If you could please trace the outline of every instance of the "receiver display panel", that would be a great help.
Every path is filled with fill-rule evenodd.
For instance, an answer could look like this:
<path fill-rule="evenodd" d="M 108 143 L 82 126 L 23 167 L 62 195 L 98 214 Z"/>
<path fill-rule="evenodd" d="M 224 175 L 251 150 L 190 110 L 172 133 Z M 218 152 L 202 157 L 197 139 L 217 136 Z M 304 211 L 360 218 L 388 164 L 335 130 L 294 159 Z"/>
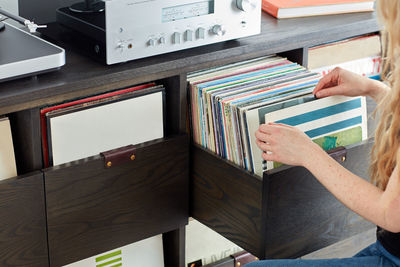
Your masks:
<path fill-rule="evenodd" d="M 208 1 L 204 1 L 198 2 L 182 5 L 164 8 L 162 10 L 162 23 L 168 22 L 185 19 L 193 17 L 201 16 L 215 13 L 214 12 L 214 0 L 210 0 Z"/>

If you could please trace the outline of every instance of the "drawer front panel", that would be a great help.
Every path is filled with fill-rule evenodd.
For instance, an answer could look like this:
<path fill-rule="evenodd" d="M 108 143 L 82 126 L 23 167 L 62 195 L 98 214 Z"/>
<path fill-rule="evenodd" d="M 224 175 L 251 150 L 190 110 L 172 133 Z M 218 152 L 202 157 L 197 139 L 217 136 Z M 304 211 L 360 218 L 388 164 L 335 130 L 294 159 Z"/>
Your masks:
<path fill-rule="evenodd" d="M 373 225 L 348 209 L 343 205 L 314 178 L 304 167 L 293 167 L 286 170 L 280 171 L 270 175 L 264 175 L 265 182 L 269 182 L 268 191 L 263 193 L 268 196 L 266 220 L 264 224 L 266 228 L 265 244 L 266 248 L 265 258 L 293 258 L 301 256 L 371 228 Z M 368 157 L 372 142 L 347 149 L 347 158 L 343 165 L 356 174 L 365 178 L 369 177 L 367 172 L 369 161 Z"/>
<path fill-rule="evenodd" d="M 48 266 L 48 256 L 46 231 L 45 208 L 43 178 L 41 173 L 35 175 L 8 179 L 0 182 L 0 214 L 2 214 L 0 222 L 0 265 L 5 267 L 18 266 L 43 267 Z"/>
<path fill-rule="evenodd" d="M 253 175 L 244 171 L 215 155 L 195 145 L 192 150 L 191 205 L 191 214 L 194 218 L 248 251 L 255 254 L 260 253 L 261 220 L 262 214 L 261 208 L 262 200 L 262 180 Z"/>
<path fill-rule="evenodd" d="M 60 266 L 73 262 L 161 233 L 176 229 L 186 224 L 188 215 L 188 136 L 180 136 L 137 147 L 135 160 L 105 169 L 103 159 L 99 156 L 86 160 L 49 169 L 45 171 L 46 196 L 50 261 L 51 266 Z"/>

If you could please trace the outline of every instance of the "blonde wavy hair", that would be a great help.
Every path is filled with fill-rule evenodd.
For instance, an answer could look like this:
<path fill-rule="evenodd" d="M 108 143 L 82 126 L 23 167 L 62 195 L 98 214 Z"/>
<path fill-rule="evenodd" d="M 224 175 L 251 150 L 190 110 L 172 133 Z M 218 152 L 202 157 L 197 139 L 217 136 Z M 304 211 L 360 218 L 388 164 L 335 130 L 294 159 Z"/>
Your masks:
<path fill-rule="evenodd" d="M 371 160 L 370 169 L 371 181 L 381 189 L 385 190 L 390 177 L 396 165 L 396 161 L 400 163 L 400 152 L 399 148 L 400 144 L 400 28 L 400 0 L 380 0 L 376 3 L 380 21 L 384 24 L 384 29 L 382 34 L 383 64 L 382 77 L 388 84 L 391 88 L 390 92 L 378 103 L 377 109 L 380 114 L 380 120 L 375 133 L 375 142 L 371 154 Z"/>

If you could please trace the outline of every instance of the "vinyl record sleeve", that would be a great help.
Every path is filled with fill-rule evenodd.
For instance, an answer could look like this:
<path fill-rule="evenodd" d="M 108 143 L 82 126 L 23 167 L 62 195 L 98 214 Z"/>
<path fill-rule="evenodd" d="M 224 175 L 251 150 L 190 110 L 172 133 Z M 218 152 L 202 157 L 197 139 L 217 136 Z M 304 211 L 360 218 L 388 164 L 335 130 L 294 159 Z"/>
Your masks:
<path fill-rule="evenodd" d="M 15 158 L 14 150 L 11 131 L 10 123 L 8 117 L 0 117 L 0 174 L 0 180 L 10 178 L 16 176 L 17 174 Z"/>
<path fill-rule="evenodd" d="M 100 99 L 66 108 L 51 111 L 46 114 L 49 155 L 49 161 L 50 165 L 57 165 L 95 155 L 102 152 L 131 144 L 137 144 L 164 137 L 165 113 L 165 89 L 161 87 L 151 87 L 123 94 L 104 99 Z"/>
<path fill-rule="evenodd" d="M 294 126 L 307 134 L 312 140 L 333 135 L 331 134 L 343 133 L 347 130 L 357 127 L 361 128 L 361 131 L 354 131 L 359 134 L 359 138 L 351 141 L 360 142 L 368 138 L 367 125 L 367 114 L 365 97 L 356 97 L 333 96 L 319 99 L 309 103 L 305 103 L 290 107 L 277 111 L 265 114 L 265 123 L 272 122 L 281 123 Z M 274 162 L 267 162 L 267 170 L 274 167 Z M 347 145 L 352 144 L 347 140 L 343 140 Z M 332 139 L 335 143 L 332 148 L 336 148 L 336 141 Z M 344 136 L 351 137 L 348 133 Z M 332 138 L 337 138 L 337 136 Z"/>
<path fill-rule="evenodd" d="M 226 132 L 231 133 L 226 135 L 226 139 L 225 141 L 228 147 L 228 159 L 232 159 L 235 163 L 240 164 L 236 161 L 239 158 L 232 152 L 241 150 L 239 143 L 235 148 L 234 144 L 238 142 L 237 141 L 232 133 L 236 133 L 239 129 L 232 126 L 237 105 L 250 105 L 262 101 L 267 101 L 273 99 L 277 99 L 281 98 L 283 100 L 287 96 L 294 95 L 300 91 L 304 94 L 305 93 L 310 93 L 318 81 L 317 76 L 309 77 L 305 79 L 300 79 L 293 82 L 283 83 L 271 88 L 267 88 L 252 94 L 245 95 L 240 98 L 233 98 L 225 100 L 220 100 L 221 109 L 223 122 L 225 127 Z"/>
<path fill-rule="evenodd" d="M 100 267 L 98 266 L 106 267 L 128 266 L 136 267 L 134 266 L 143 267 L 163 267 L 164 263 L 163 246 L 162 235 L 157 235 L 152 237 L 145 239 L 139 241 L 104 253 L 87 258 L 71 264 L 66 265 L 63 267 Z"/>
<path fill-rule="evenodd" d="M 210 137 L 206 134 L 212 133 L 210 129 L 207 128 L 209 115 L 207 114 L 212 112 L 205 94 L 204 93 L 214 91 L 221 90 L 222 94 L 224 90 L 243 85 L 243 93 L 251 89 L 251 84 L 254 82 L 258 82 L 262 79 L 271 78 L 277 75 L 305 68 L 286 60 L 283 64 L 278 66 L 272 65 L 267 69 L 238 75 L 222 79 L 222 80 L 213 81 L 192 86 L 193 101 L 192 102 L 194 105 L 193 109 L 194 119 L 197 123 L 195 131 L 196 135 L 195 142 L 201 144 L 210 149 L 213 149 L 210 145 Z M 238 92 L 232 94 L 237 94 Z M 262 84 L 260 84 L 261 88 Z"/>
<path fill-rule="evenodd" d="M 263 167 L 262 152 L 256 145 L 256 139 L 254 134 L 258 128 L 261 124 L 265 123 L 265 115 L 272 112 L 300 104 L 309 102 L 315 100 L 315 97 L 311 94 L 306 94 L 308 95 L 292 98 L 288 100 L 280 99 L 279 103 L 277 101 L 268 105 L 266 105 L 248 110 L 245 110 L 244 129 L 244 135 L 247 139 L 245 141 L 246 147 L 248 147 L 248 151 L 250 160 L 250 164 L 251 168 L 256 174 L 261 176 L 263 171 Z"/>
<path fill-rule="evenodd" d="M 48 141 L 47 137 L 48 133 L 46 115 L 48 113 L 60 109 L 71 107 L 85 103 L 88 103 L 92 101 L 97 101 L 101 99 L 118 96 L 118 95 L 125 94 L 147 88 L 155 86 L 155 83 L 148 83 L 146 84 L 140 85 L 123 89 L 121 89 L 111 92 L 93 96 L 64 103 L 48 107 L 42 108 L 40 111 L 41 128 L 42 138 L 42 146 L 43 156 L 45 167 L 50 167 L 49 162 Z"/>

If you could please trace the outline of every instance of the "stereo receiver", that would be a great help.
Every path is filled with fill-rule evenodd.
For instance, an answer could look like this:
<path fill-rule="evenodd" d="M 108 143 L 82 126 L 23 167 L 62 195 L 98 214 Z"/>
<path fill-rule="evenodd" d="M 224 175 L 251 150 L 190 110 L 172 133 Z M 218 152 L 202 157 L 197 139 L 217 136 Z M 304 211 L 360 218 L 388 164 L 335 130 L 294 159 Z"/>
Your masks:
<path fill-rule="evenodd" d="M 88 1 L 69 7 L 65 7 L 57 10 L 57 22 L 70 31 L 76 37 L 72 40 L 88 53 L 98 58 L 107 64 L 112 64 L 200 46 L 239 38 L 254 35 L 260 33 L 261 21 L 261 0 L 133 0 L 120 0 Z"/>

